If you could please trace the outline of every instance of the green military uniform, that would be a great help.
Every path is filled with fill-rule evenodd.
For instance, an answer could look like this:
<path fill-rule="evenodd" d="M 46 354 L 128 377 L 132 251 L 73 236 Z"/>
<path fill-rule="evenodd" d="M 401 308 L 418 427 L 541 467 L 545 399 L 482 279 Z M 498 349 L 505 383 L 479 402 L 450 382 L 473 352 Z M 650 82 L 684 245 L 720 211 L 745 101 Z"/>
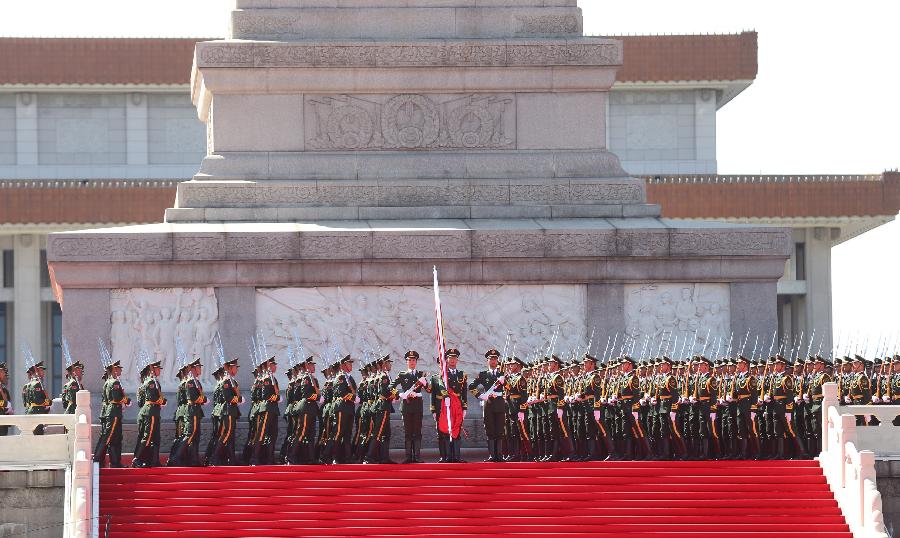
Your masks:
<path fill-rule="evenodd" d="M 8 389 L 4 383 L 0 383 L 0 416 L 4 416 L 12 414 L 13 407 L 12 409 L 11 395 Z M 6 436 L 8 433 L 8 426 L 0 426 L 0 436 Z M 0 363 L 0 369 L 5 373 L 9 372 L 5 363 Z"/>
<path fill-rule="evenodd" d="M 235 452 L 235 433 L 237 422 L 241 415 L 238 405 L 243 401 L 238 381 L 225 372 L 217 384 L 218 399 L 214 406 L 212 415 L 218 419 L 218 429 L 215 433 L 215 442 L 212 452 L 211 465 L 234 465 L 238 463 Z M 238 365 L 238 358 L 224 363 L 225 366 Z"/>
<path fill-rule="evenodd" d="M 398 397 L 399 393 L 388 372 L 382 369 L 370 382 L 368 392 L 371 404 L 370 410 L 372 427 L 370 434 L 371 438 L 366 460 L 371 463 L 397 463 L 390 459 L 389 454 L 391 432 L 390 415 L 394 412 L 393 403 Z M 389 356 L 384 356 L 375 362 L 380 369 L 384 365 L 392 362 Z"/>
<path fill-rule="evenodd" d="M 651 398 L 649 402 L 651 409 L 648 435 L 653 439 L 654 459 L 667 460 L 671 458 L 671 443 L 673 435 L 673 404 L 677 401 L 678 395 L 677 379 L 671 372 L 661 373 L 654 377 L 651 386 Z M 659 363 L 672 364 L 671 360 L 667 357 L 663 357 Z"/>
<path fill-rule="evenodd" d="M 483 409 L 483 422 L 488 445 L 489 458 L 485 461 L 501 462 L 501 443 L 504 433 L 507 409 L 507 405 L 502 392 L 505 379 L 499 366 L 494 369 L 482 371 L 469 383 L 468 388 L 471 393 L 482 400 L 481 405 Z M 494 358 L 499 361 L 499 351 L 492 349 L 485 352 L 485 358 Z"/>
<path fill-rule="evenodd" d="M 816 456 L 820 454 L 822 449 L 822 441 L 821 437 L 823 416 L 822 417 L 823 409 L 822 402 L 824 398 L 823 389 L 823 384 L 832 382 L 832 376 L 823 370 L 820 372 L 813 372 L 806 387 L 806 391 L 803 395 L 807 405 L 806 420 L 807 444 L 810 456 Z M 826 360 L 820 356 L 815 356 L 814 363 L 828 364 Z"/>
<path fill-rule="evenodd" d="M 295 406 L 295 431 L 292 437 L 292 443 L 289 449 L 287 459 L 289 463 L 309 464 L 315 462 L 315 447 L 317 422 L 319 417 L 319 409 L 320 391 L 318 381 L 315 375 L 302 369 L 297 378 L 294 390 Z M 314 359 L 310 355 L 303 364 L 314 364 Z"/>
<path fill-rule="evenodd" d="M 358 388 L 355 379 L 347 372 L 340 370 L 334 378 L 332 386 L 334 407 L 333 411 L 335 418 L 335 430 L 333 436 L 335 451 L 335 457 L 332 463 L 348 463 L 352 454 L 353 428 L 356 411 L 356 405 L 358 398 L 357 392 Z M 341 360 L 340 365 L 352 363 L 352 358 L 348 355 Z"/>
<path fill-rule="evenodd" d="M 84 368 L 80 362 L 76 362 L 69 365 L 66 369 L 68 373 L 66 382 L 63 387 L 61 395 L 61 399 L 63 406 L 64 414 L 75 414 L 77 405 L 76 400 L 77 392 L 84 388 L 79 379 L 70 372 L 76 368 Z"/>
<path fill-rule="evenodd" d="M 258 396 L 255 400 L 257 408 L 255 434 L 251 459 L 251 465 L 262 465 L 275 463 L 275 446 L 277 442 L 278 432 L 280 389 L 276 377 L 267 369 L 269 364 L 275 364 L 274 356 L 261 364 L 262 373 Z"/>
<path fill-rule="evenodd" d="M 199 442 L 201 434 L 202 419 L 205 415 L 202 408 L 207 402 L 200 380 L 188 373 L 182 381 L 183 389 L 179 390 L 184 393 L 185 401 L 183 415 L 184 425 L 176 452 L 170 456 L 170 464 L 176 466 L 198 466 L 202 464 L 199 453 Z M 189 368 L 201 365 L 197 358 L 193 363 L 189 364 Z"/>
<path fill-rule="evenodd" d="M 106 368 L 105 380 L 102 391 L 102 401 L 100 419 L 101 429 L 97 444 L 94 451 L 93 461 L 103 465 L 107 452 L 110 459 L 110 466 L 116 468 L 122 467 L 121 463 L 122 435 L 122 422 L 123 406 L 130 405 L 131 401 L 125 394 L 124 390 L 118 378 L 112 374 L 112 369 L 120 367 L 119 362 L 115 361 Z"/>
<path fill-rule="evenodd" d="M 334 366 L 329 366 L 323 369 L 323 375 L 325 380 L 321 388 L 321 400 L 322 404 L 320 408 L 318 438 L 316 443 L 317 455 L 316 460 L 321 463 L 329 462 L 333 461 L 334 454 L 333 427 L 333 378 Z"/>
<path fill-rule="evenodd" d="M 422 425 L 424 406 L 422 395 L 422 390 L 427 384 L 425 372 L 416 369 L 408 370 L 399 373 L 391 386 L 398 391 L 401 398 L 400 412 L 403 419 L 404 429 L 405 458 L 404 463 L 421 463 L 420 453 L 422 438 Z M 415 351 L 409 350 L 404 358 L 408 359 L 413 358 L 418 360 L 419 354 Z"/>
<path fill-rule="evenodd" d="M 430 410 L 434 417 L 438 431 L 438 439 L 440 458 L 439 462 L 445 463 L 461 462 L 461 438 L 451 438 L 452 432 L 445 433 L 440 431 L 439 420 L 445 405 L 444 401 L 452 394 L 458 396 L 464 415 L 467 408 L 467 389 L 468 385 L 467 376 L 461 369 L 450 369 L 447 373 L 447 385 L 446 387 L 440 373 L 433 375 L 428 390 L 431 395 L 431 401 Z M 446 351 L 446 357 L 459 356 L 459 350 L 452 348 Z"/>
<path fill-rule="evenodd" d="M 139 408 L 137 424 L 138 430 L 138 438 L 134 452 L 133 467 L 159 467 L 161 407 L 167 404 L 167 399 L 163 396 L 159 380 L 149 372 L 151 368 L 160 366 L 160 362 L 154 362 L 145 366 L 140 373 L 143 380 L 138 390 L 137 401 Z"/>
<path fill-rule="evenodd" d="M 32 415 L 48 414 L 51 406 L 52 402 L 44 386 L 41 377 L 35 374 L 35 370 L 39 368 L 43 368 L 43 362 L 38 362 L 28 369 L 29 380 L 23 388 L 23 400 L 25 407 L 25 415 Z M 34 435 L 43 435 L 45 426 L 41 424 L 36 427 L 34 431 Z"/>
<path fill-rule="evenodd" d="M 507 453 L 506 461 L 521 461 L 524 454 L 531 454 L 530 438 L 527 430 L 526 421 L 528 390 L 528 378 L 520 371 L 515 373 L 508 373 L 505 377 L 503 388 L 504 397 L 507 403 L 507 423 L 506 427 Z M 519 357 L 512 357 L 508 359 L 509 364 L 517 364 L 522 367 L 526 365 Z"/>

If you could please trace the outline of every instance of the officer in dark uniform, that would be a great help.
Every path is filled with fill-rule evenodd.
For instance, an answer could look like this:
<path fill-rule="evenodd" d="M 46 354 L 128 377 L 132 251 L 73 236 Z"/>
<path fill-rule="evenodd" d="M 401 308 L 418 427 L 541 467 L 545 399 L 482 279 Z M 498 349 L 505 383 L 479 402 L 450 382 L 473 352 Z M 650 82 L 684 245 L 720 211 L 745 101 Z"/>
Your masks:
<path fill-rule="evenodd" d="M 3 361 L 0 365 L 0 416 L 4 416 L 13 414 L 13 409 L 11 399 L 11 395 L 7 387 L 8 371 L 7 364 Z M 8 432 L 8 426 L 0 426 L 0 436 L 6 436 Z"/>
<path fill-rule="evenodd" d="M 753 432 L 752 411 L 753 406 L 756 402 L 758 392 L 757 377 L 749 372 L 750 360 L 739 354 L 736 364 L 736 371 L 729 384 L 725 396 L 729 411 L 725 422 L 723 423 L 728 435 L 736 440 L 735 452 L 729 455 L 733 459 L 747 459 L 749 455 L 748 449 L 749 441 Z"/>
<path fill-rule="evenodd" d="M 186 384 L 190 365 L 186 356 L 181 356 L 179 359 L 180 368 L 176 373 L 179 383 L 176 392 L 176 396 L 175 411 L 173 419 L 175 424 L 175 430 L 172 447 L 170 448 L 167 466 L 173 466 L 177 465 L 176 454 L 179 454 L 179 447 L 182 441 L 186 421 L 187 399 L 187 388 Z"/>
<path fill-rule="evenodd" d="M 336 426 L 333 438 L 335 445 L 335 457 L 332 463 L 346 463 L 350 461 L 352 450 L 351 446 L 355 413 L 358 400 L 356 382 L 351 374 L 353 367 L 353 358 L 347 354 L 340 362 L 340 369 L 333 382 L 333 398 L 335 405 L 334 410 Z"/>
<path fill-rule="evenodd" d="M 102 465 L 105 463 L 106 456 L 108 452 L 110 461 L 110 467 L 121 468 L 122 422 L 122 407 L 130 405 L 131 400 L 126 396 L 118 378 L 121 374 L 122 368 L 118 360 L 107 365 L 105 369 L 101 411 L 100 415 L 101 429 L 97 444 L 94 450 L 93 461 Z"/>
<path fill-rule="evenodd" d="M 224 375 L 224 365 L 220 360 L 216 359 L 219 364 L 218 368 L 212 372 L 212 376 L 215 382 L 215 386 L 210 400 L 213 407 L 213 411 L 210 416 L 212 425 L 212 433 L 209 438 L 203 458 L 203 465 L 210 465 L 215 447 L 216 439 L 220 431 L 221 425 L 221 421 L 214 411 L 218 407 L 223 403 L 223 399 L 221 381 Z"/>
<path fill-rule="evenodd" d="M 422 371 L 417 369 L 417 362 L 420 356 L 415 350 L 409 350 L 405 355 L 407 370 L 400 372 L 392 385 L 398 392 L 398 396 L 401 400 L 400 411 L 403 419 L 405 436 L 404 442 L 405 446 L 405 458 L 403 463 L 422 463 L 420 455 L 422 436 L 423 403 L 422 396 L 422 389 L 428 385 L 427 375 Z"/>
<path fill-rule="evenodd" d="M 431 403 L 430 410 L 435 419 L 436 426 L 438 430 L 438 437 L 440 457 L 439 463 L 460 463 L 464 462 L 461 458 L 461 435 L 455 438 L 452 437 L 452 432 L 444 433 L 440 431 L 439 423 L 442 412 L 446 412 L 445 400 L 453 394 L 459 398 L 462 409 L 464 421 L 467 408 L 467 375 L 461 370 L 457 369 L 458 360 L 460 355 L 459 349 L 452 348 L 447 350 L 445 354 L 448 369 L 447 380 L 447 386 L 445 386 L 441 373 L 435 373 L 427 390 L 431 395 Z M 464 426 L 460 425 L 460 435 Z"/>
<path fill-rule="evenodd" d="M 507 405 L 503 395 L 503 388 L 505 377 L 499 367 L 500 352 L 495 349 L 490 349 L 485 354 L 488 364 L 488 369 L 480 372 L 469 384 L 468 388 L 471 393 L 479 398 L 483 411 L 483 422 L 487 440 L 489 456 L 485 462 L 502 462 L 501 447 L 506 419 Z"/>
<path fill-rule="evenodd" d="M 241 415 L 238 405 L 243 402 L 239 384 L 236 378 L 239 367 L 239 358 L 234 358 L 224 363 L 223 368 L 223 373 L 217 385 L 220 401 L 215 404 L 212 414 L 218 418 L 218 429 L 214 434 L 215 440 L 210 461 L 210 465 L 234 465 L 238 463 L 235 452 L 235 432 L 237 421 Z"/>
<path fill-rule="evenodd" d="M 160 421 L 161 409 L 167 402 L 162 393 L 158 378 L 160 371 L 160 361 L 147 363 L 141 370 L 140 374 L 142 381 L 138 391 L 138 404 L 140 408 L 137 421 L 138 435 L 132 467 L 156 467 L 160 465 L 159 457 L 160 447 Z"/>

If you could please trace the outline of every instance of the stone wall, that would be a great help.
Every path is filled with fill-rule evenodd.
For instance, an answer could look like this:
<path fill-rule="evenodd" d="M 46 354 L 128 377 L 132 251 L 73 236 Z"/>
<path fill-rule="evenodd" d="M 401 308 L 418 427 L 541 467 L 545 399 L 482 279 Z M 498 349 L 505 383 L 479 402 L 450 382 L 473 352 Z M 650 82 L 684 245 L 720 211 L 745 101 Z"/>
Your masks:
<path fill-rule="evenodd" d="M 8 94 L 6 95 L 0 94 L 0 165 L 10 165 L 16 163 L 16 118 L 15 95 Z"/>
<path fill-rule="evenodd" d="M 896 536 L 898 531 L 900 531 L 900 460 L 880 460 L 875 463 L 876 469 L 876 481 L 877 487 L 882 496 L 882 510 L 884 517 L 885 525 L 890 535 Z"/>
<path fill-rule="evenodd" d="M 0 538 L 19 536 L 31 538 L 57 538 L 62 535 L 62 528 L 64 517 L 65 470 L 8 470 L 0 472 Z"/>

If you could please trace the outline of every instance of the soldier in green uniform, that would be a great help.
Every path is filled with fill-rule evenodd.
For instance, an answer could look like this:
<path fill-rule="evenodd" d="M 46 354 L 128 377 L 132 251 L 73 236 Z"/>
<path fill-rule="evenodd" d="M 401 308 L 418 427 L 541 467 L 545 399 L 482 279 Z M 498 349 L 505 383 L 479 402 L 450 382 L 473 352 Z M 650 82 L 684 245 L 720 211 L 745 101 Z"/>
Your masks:
<path fill-rule="evenodd" d="M 517 355 L 507 359 L 503 391 L 507 406 L 507 420 L 506 429 L 507 451 L 504 461 L 511 462 L 522 461 L 524 454 L 529 454 L 531 450 L 530 441 L 526 425 L 526 421 L 528 390 L 528 380 L 523 373 L 524 363 Z"/>
<path fill-rule="evenodd" d="M 30 350 L 26 346 L 25 351 L 25 359 L 28 366 L 27 373 L 29 380 L 23 388 L 23 400 L 25 407 L 25 415 L 31 415 L 48 414 L 51 406 L 52 402 L 43 384 L 43 380 L 45 373 L 43 361 L 35 362 Z M 34 435 L 44 435 L 44 424 L 39 424 L 34 431 Z"/>
<path fill-rule="evenodd" d="M 399 398 L 399 393 L 390 375 L 392 360 L 389 355 L 379 358 L 376 362 L 377 373 L 371 381 L 369 391 L 372 403 L 371 409 L 372 421 L 371 439 L 367 459 L 368 463 L 381 463 L 392 464 L 397 462 L 390 459 L 389 451 L 390 447 L 391 433 L 390 415 L 394 413 L 393 402 Z"/>
<path fill-rule="evenodd" d="M 436 426 L 438 430 L 438 438 L 440 458 L 438 463 L 459 463 L 464 462 L 461 457 L 461 441 L 460 436 L 454 438 L 451 432 L 445 433 L 440 431 L 440 419 L 442 412 L 446 412 L 445 400 L 453 395 L 459 398 L 462 409 L 462 418 L 465 419 L 467 407 L 467 375 L 461 370 L 457 369 L 458 360 L 460 355 L 459 349 L 449 348 L 445 354 L 447 365 L 447 386 L 445 386 L 441 373 L 437 373 L 432 376 L 431 382 L 427 390 L 431 395 L 431 402 L 430 411 L 434 417 Z M 460 425 L 460 434 L 462 433 L 462 425 Z"/>
<path fill-rule="evenodd" d="M 11 400 L 11 395 L 7 387 L 8 369 L 5 362 L 0 362 L 0 416 L 4 416 L 13 414 L 13 408 Z M 0 436 L 6 436 L 8 433 L 8 426 L 0 426 Z"/>
<path fill-rule="evenodd" d="M 357 385 L 356 392 L 358 406 L 354 418 L 354 434 L 352 438 L 350 462 L 365 462 L 368 456 L 368 449 L 374 424 L 373 414 L 374 394 L 372 390 L 372 383 L 377 373 L 377 365 L 373 362 L 364 364 L 359 368 L 360 380 Z"/>
<path fill-rule="evenodd" d="M 199 451 L 199 442 L 201 434 L 201 423 L 204 416 L 203 406 L 208 402 L 199 378 L 202 373 L 202 367 L 200 359 L 196 358 L 188 366 L 188 370 L 182 383 L 186 398 L 184 414 L 184 428 L 174 457 L 170 456 L 175 461 L 169 462 L 174 466 L 201 466 Z"/>
<path fill-rule="evenodd" d="M 122 370 L 119 360 L 107 364 L 105 368 L 100 419 L 101 429 L 97 444 L 94 451 L 93 461 L 102 465 L 105 463 L 106 456 L 108 452 L 110 467 L 121 468 L 122 434 L 122 421 L 123 407 L 131 404 L 131 400 L 126 396 L 119 380 Z"/>
<path fill-rule="evenodd" d="M 154 361 L 145 363 L 140 372 L 142 382 L 139 388 L 137 401 L 140 408 L 137 421 L 138 433 L 137 443 L 134 452 L 133 467 L 156 467 L 160 465 L 159 455 L 160 449 L 160 422 L 161 408 L 168 403 L 162 392 L 158 379 L 161 369 L 161 361 Z"/>
<path fill-rule="evenodd" d="M 280 449 L 278 462 L 283 464 L 288 462 L 288 455 L 294 448 L 296 444 L 297 426 L 297 420 L 299 401 L 299 378 L 303 369 L 303 364 L 300 357 L 296 357 L 297 362 L 295 364 L 295 358 L 292 350 L 288 347 L 288 357 L 286 375 L 288 380 L 288 384 L 285 390 L 285 400 L 286 404 L 284 414 L 284 418 L 286 422 L 286 429 L 284 438 Z"/>
<path fill-rule="evenodd" d="M 320 393 L 318 381 L 315 374 L 315 364 L 313 356 L 309 356 L 301 363 L 302 369 L 297 378 L 296 393 L 296 431 L 293 437 L 294 441 L 288 453 L 288 463 L 295 464 L 311 464 L 315 462 L 315 446 L 317 421 L 319 416 L 319 409 Z"/>
<path fill-rule="evenodd" d="M 785 455 L 784 446 L 785 437 L 789 432 L 788 414 L 792 411 L 794 388 L 792 375 L 786 372 L 787 360 L 779 353 L 772 361 L 772 372 L 766 379 L 763 389 L 764 414 L 765 434 L 770 443 L 770 450 L 765 459 L 783 459 Z"/>
<path fill-rule="evenodd" d="M 78 391 L 83 390 L 82 380 L 84 365 L 79 361 L 69 362 L 66 366 L 66 381 L 62 388 L 61 399 L 63 406 L 64 414 L 75 414 L 76 408 L 76 395 Z"/>
<path fill-rule="evenodd" d="M 422 391 L 428 384 L 427 375 L 422 371 L 417 369 L 417 362 L 419 358 L 418 352 L 409 349 L 404 356 L 407 366 L 406 370 L 399 373 L 392 385 L 398 392 L 398 396 L 401 400 L 400 411 L 403 419 L 404 431 L 405 458 L 403 463 L 422 463 L 420 455 L 422 436 L 422 423 L 424 406 L 422 396 Z"/>
<path fill-rule="evenodd" d="M 321 399 L 322 405 L 320 409 L 319 427 L 318 438 L 316 444 L 316 460 L 320 463 L 330 463 L 333 459 L 334 455 L 333 424 L 333 410 L 334 406 L 333 397 L 333 387 L 334 373 L 336 369 L 333 365 L 329 365 L 323 368 L 324 381 L 321 388 Z"/>
<path fill-rule="evenodd" d="M 709 459 L 711 438 L 719 434 L 714 430 L 711 404 L 717 399 L 713 377 L 710 372 L 712 364 L 705 356 L 698 356 L 694 358 L 697 363 L 697 370 L 689 398 L 689 432 L 688 437 L 690 441 L 694 458 L 702 460 Z"/>
<path fill-rule="evenodd" d="M 278 433 L 279 403 L 281 398 L 279 385 L 275 373 L 277 369 L 277 364 L 274 355 L 261 363 L 261 384 L 260 389 L 261 393 L 257 401 L 258 409 L 256 419 L 255 437 L 250 465 L 263 465 L 275 463 L 275 446 L 277 442 Z"/>
<path fill-rule="evenodd" d="M 243 402 L 239 384 L 236 378 L 239 366 L 239 358 L 235 358 L 223 364 L 223 374 L 217 385 L 217 392 L 220 396 L 213 409 L 212 415 L 218 418 L 218 429 L 214 433 L 215 442 L 209 464 L 216 465 L 235 465 L 239 463 L 236 459 L 235 448 L 235 433 L 237 422 L 241 415 L 238 405 Z"/>
<path fill-rule="evenodd" d="M 179 348 L 179 369 L 176 373 L 179 383 L 176 392 L 176 397 L 175 410 L 173 418 L 175 429 L 172 447 L 170 448 L 167 466 L 176 466 L 176 461 L 175 456 L 179 451 L 179 447 L 182 441 L 186 420 L 187 398 L 187 388 L 186 383 L 190 366 L 185 355 L 184 356 Z"/>
<path fill-rule="evenodd" d="M 747 459 L 749 455 L 748 449 L 749 441 L 753 431 L 752 416 L 752 408 L 755 403 L 758 388 L 756 377 L 749 372 L 750 360 L 740 354 L 736 362 L 734 374 L 725 386 L 725 398 L 728 408 L 727 414 L 723 423 L 724 433 L 728 438 L 734 439 L 734 449 L 728 455 L 730 459 Z"/>
<path fill-rule="evenodd" d="M 216 439 L 220 431 L 221 425 L 220 417 L 213 412 L 210 417 L 211 418 L 212 432 L 210 436 L 204 453 L 202 462 L 204 466 L 210 465 L 213 453 L 215 449 Z M 224 375 L 224 363 L 217 357 L 216 361 L 218 365 L 217 369 L 213 371 L 212 376 L 216 384 L 215 384 L 211 398 L 209 398 L 212 404 L 214 410 L 223 403 L 223 396 L 220 383 Z"/>
<path fill-rule="evenodd" d="M 482 371 L 469 383 L 468 388 L 471 393 L 478 398 L 483 409 L 483 423 L 485 431 L 489 456 L 485 462 L 502 462 L 501 443 L 503 438 L 506 419 L 507 405 L 503 395 L 503 386 L 505 378 L 499 367 L 500 352 L 495 349 L 490 349 L 484 355 L 488 363 L 488 369 Z"/>
<path fill-rule="evenodd" d="M 352 453 L 352 440 L 354 420 L 356 409 L 356 405 L 359 401 L 356 382 L 351 374 L 353 367 L 353 358 L 347 354 L 340 362 L 339 366 L 340 370 L 335 377 L 332 388 L 333 392 L 335 423 L 335 429 L 333 438 L 335 450 L 335 456 L 331 463 L 349 463 Z"/>
<path fill-rule="evenodd" d="M 255 363 L 253 373 L 253 382 L 250 392 L 251 401 L 248 416 L 248 435 L 242 453 L 241 460 L 245 465 L 249 465 L 253 451 L 254 446 L 258 437 L 257 427 L 258 425 L 257 417 L 261 407 L 262 389 L 263 385 L 262 364 Z M 251 352 L 251 360 L 256 361 L 253 354 Z"/>
<path fill-rule="evenodd" d="M 649 404 L 651 409 L 650 418 L 650 429 L 647 433 L 655 440 L 650 446 L 655 450 L 652 459 L 659 460 L 667 460 L 671 458 L 674 414 L 672 406 L 678 399 L 678 390 L 676 377 L 672 373 L 673 363 L 669 357 L 663 356 L 659 361 L 657 368 L 659 373 L 654 377 L 650 386 L 651 394 Z"/>
<path fill-rule="evenodd" d="M 851 367 L 851 371 L 847 378 L 847 390 L 846 403 L 853 405 L 866 405 L 871 403 L 872 392 L 871 389 L 871 380 L 865 371 L 866 365 L 866 360 L 859 355 L 855 355 Z M 866 424 L 866 420 L 864 415 L 856 415 L 856 426 L 862 426 Z"/>
<path fill-rule="evenodd" d="M 817 354 L 813 359 L 813 371 L 809 379 L 806 390 L 802 396 L 807 406 L 806 419 L 807 444 L 810 455 L 814 457 L 820 455 L 822 448 L 821 434 L 822 430 L 822 415 L 823 385 L 832 381 L 832 376 L 826 372 L 827 360 Z"/>

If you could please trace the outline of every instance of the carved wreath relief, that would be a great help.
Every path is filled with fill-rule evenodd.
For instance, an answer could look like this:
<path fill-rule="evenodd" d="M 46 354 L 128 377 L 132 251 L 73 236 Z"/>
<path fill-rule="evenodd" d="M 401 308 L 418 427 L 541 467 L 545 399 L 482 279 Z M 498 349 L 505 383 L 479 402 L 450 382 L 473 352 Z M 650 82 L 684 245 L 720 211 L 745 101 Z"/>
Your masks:
<path fill-rule="evenodd" d="M 257 327 L 265 337 L 270 353 L 284 359 L 294 330 L 299 331 L 306 355 L 315 355 L 320 366 L 323 356 L 331 357 L 334 344 L 343 353 L 359 354 L 366 349 L 392 355 L 397 369 L 402 368 L 402 355 L 408 348 L 420 351 L 422 369 L 435 371 L 430 358 L 435 355 L 434 296 L 432 287 L 403 286 L 399 287 L 338 287 L 257 289 Z M 459 285 L 442 287 L 441 296 L 447 344 L 462 350 L 461 368 L 470 370 L 483 368 L 485 351 L 491 347 L 502 350 L 508 331 L 512 331 L 517 354 L 525 359 L 535 346 L 546 343 L 559 325 L 560 329 L 557 351 L 562 352 L 585 343 L 586 287 L 579 285 Z"/>
<path fill-rule="evenodd" d="M 730 334 L 730 299 L 728 284 L 716 284 L 666 283 L 662 284 L 634 284 L 625 286 L 625 307 L 627 334 L 635 343 L 636 354 L 646 346 L 650 351 L 644 355 L 657 356 L 658 352 L 668 351 L 674 359 L 676 352 L 690 353 L 696 333 L 696 344 L 693 349 L 694 353 L 714 354 L 721 341 L 721 353 L 727 347 Z M 745 335 L 735 335 L 736 340 Z"/>
<path fill-rule="evenodd" d="M 371 96 L 361 97 L 345 95 L 325 96 L 307 96 L 306 101 L 307 110 L 314 123 L 307 132 L 307 147 L 316 150 L 365 150 L 388 149 L 406 150 L 427 149 L 494 149 L 511 147 L 514 141 L 505 124 L 507 107 L 515 98 L 511 95 L 479 95 L 455 96 L 445 100 L 421 94 L 400 94 L 391 96 Z"/>
<path fill-rule="evenodd" d="M 176 339 L 180 339 L 189 357 L 200 357 L 204 366 L 202 381 L 205 386 L 211 386 L 215 352 L 212 338 L 218 330 L 218 305 L 213 288 L 173 288 L 151 289 L 135 288 L 112 290 L 110 302 L 111 314 L 111 351 L 113 359 L 121 361 L 123 368 L 121 379 L 126 390 L 136 390 L 139 374 L 137 363 L 141 349 L 145 350 L 156 360 L 162 363 L 160 381 L 164 391 L 172 391 L 177 388 L 176 367 Z"/>

